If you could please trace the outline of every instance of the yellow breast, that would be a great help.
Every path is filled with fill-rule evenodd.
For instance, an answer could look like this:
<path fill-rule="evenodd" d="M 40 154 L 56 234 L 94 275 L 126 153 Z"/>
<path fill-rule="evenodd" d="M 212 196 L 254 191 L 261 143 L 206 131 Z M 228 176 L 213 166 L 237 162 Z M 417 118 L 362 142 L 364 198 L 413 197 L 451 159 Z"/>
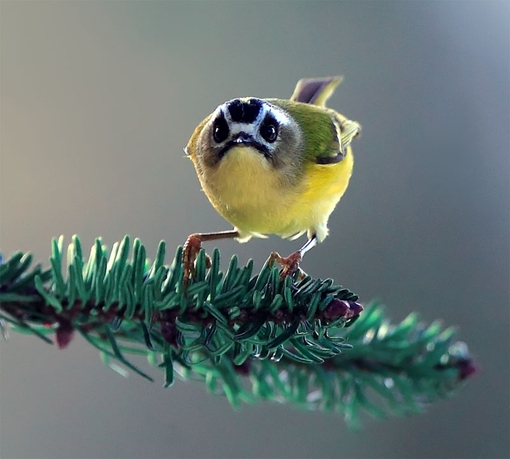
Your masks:
<path fill-rule="evenodd" d="M 247 240 L 253 236 L 261 236 L 267 234 L 275 234 L 286 238 L 301 234 L 308 231 L 309 235 L 316 234 L 320 242 L 327 236 L 327 219 L 347 187 L 353 164 L 352 154 L 349 147 L 346 157 L 340 163 L 331 165 L 320 165 L 313 163 L 307 166 L 303 180 L 298 185 L 289 185 L 279 171 L 273 168 L 260 152 L 248 147 L 237 147 L 231 149 L 216 168 L 200 176 L 202 187 L 216 210 L 239 230 L 243 240 Z"/>

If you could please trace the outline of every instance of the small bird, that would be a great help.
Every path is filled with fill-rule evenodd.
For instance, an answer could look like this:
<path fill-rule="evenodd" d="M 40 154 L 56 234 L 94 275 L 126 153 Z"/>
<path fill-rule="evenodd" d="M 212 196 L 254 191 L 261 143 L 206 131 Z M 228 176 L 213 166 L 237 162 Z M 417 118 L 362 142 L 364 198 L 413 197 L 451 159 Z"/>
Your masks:
<path fill-rule="evenodd" d="M 226 238 L 234 238 L 243 243 L 254 237 L 266 237 L 271 234 L 294 240 L 306 232 L 308 239 L 301 249 L 285 258 L 275 252 L 271 253 L 270 262 L 276 261 L 283 266 L 282 277 L 296 271 L 304 254 L 328 236 L 327 220 L 347 188 L 353 167 L 353 158 L 350 143 L 360 132 L 361 126 L 325 105 L 343 77 L 339 76 L 319 78 L 304 78 L 298 82 L 290 99 L 262 99 L 253 97 L 237 98 L 223 103 L 197 126 L 184 151 L 192 161 L 203 190 L 216 210 L 234 226 L 233 230 L 209 233 L 197 233 L 189 236 L 184 246 L 183 259 L 186 283 L 193 272 L 193 264 L 202 242 Z"/>

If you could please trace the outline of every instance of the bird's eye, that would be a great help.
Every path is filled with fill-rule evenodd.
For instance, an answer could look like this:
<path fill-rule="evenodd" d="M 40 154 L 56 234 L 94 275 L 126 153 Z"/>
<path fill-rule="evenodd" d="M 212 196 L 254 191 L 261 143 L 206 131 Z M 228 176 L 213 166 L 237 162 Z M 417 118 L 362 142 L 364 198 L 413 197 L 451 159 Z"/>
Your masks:
<path fill-rule="evenodd" d="M 278 126 L 275 120 L 269 119 L 270 120 L 265 120 L 260 129 L 260 133 L 261 135 L 267 142 L 272 143 L 277 139 L 278 133 Z"/>
<path fill-rule="evenodd" d="M 218 143 L 224 142 L 228 138 L 229 134 L 229 128 L 228 124 L 225 119 L 222 115 L 215 120 L 213 127 L 213 134 L 214 140 Z"/>

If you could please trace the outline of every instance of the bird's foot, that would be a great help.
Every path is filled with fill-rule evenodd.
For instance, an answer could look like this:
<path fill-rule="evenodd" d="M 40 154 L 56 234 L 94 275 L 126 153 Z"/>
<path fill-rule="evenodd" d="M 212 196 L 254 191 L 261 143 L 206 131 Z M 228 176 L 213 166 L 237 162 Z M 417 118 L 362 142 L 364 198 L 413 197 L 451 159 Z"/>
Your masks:
<path fill-rule="evenodd" d="M 201 234 L 191 234 L 187 239 L 183 247 L 182 259 L 183 269 L 183 281 L 185 288 L 189 283 L 190 279 L 195 276 L 195 262 L 198 255 L 202 247 L 202 243 L 204 239 Z M 206 255 L 206 267 L 210 269 L 211 263 L 210 256 Z"/>
<path fill-rule="evenodd" d="M 306 277 L 306 273 L 300 268 L 300 263 L 302 259 L 301 251 L 297 251 L 286 257 L 282 257 L 278 252 L 272 252 L 267 262 L 268 266 L 273 266 L 275 261 L 283 267 L 280 273 L 280 278 L 282 281 L 285 277 L 294 275 L 294 273 L 298 272 L 300 278 Z"/>

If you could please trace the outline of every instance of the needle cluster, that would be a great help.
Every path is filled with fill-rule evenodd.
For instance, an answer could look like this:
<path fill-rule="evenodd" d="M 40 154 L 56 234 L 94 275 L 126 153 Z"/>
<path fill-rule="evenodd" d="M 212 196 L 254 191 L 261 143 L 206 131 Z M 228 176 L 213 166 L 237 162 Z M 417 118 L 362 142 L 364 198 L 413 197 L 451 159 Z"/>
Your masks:
<path fill-rule="evenodd" d="M 328 279 L 287 277 L 282 281 L 277 268 L 266 265 L 254 275 L 252 262 L 239 268 L 236 256 L 232 257 L 226 273 L 220 270 L 220 253 L 215 249 L 208 264 L 203 250 L 198 255 L 194 277 L 185 288 L 183 281 L 182 247 L 178 248 L 171 265 L 165 264 L 166 243 L 160 242 L 153 263 L 147 259 L 145 249 L 138 239 L 131 243 L 127 236 L 110 250 L 97 239 L 87 259 L 83 255 L 79 238 L 75 235 L 64 258 L 63 238 L 53 241 L 49 267 L 32 266 L 32 255 L 19 252 L 0 262 L 0 326 L 6 337 L 8 328 L 34 335 L 51 344 L 53 334 L 58 347 L 65 348 L 77 333 L 99 350 L 103 361 L 123 375 L 127 368 L 152 381 L 151 376 L 128 360 L 128 355 L 145 354 L 150 363 L 164 370 L 164 387 L 172 386 L 175 376 L 203 381 L 211 392 L 225 395 L 234 406 L 263 399 L 289 403 L 308 409 L 340 412 L 352 425 L 357 423 L 362 408 L 379 417 L 388 413 L 405 414 L 420 411 L 430 402 L 453 394 L 476 369 L 464 343 L 454 341 L 455 329 L 442 327 L 438 321 L 425 326 L 414 313 L 396 325 L 389 321 L 382 306 L 375 303 L 362 306 L 354 293 Z"/>

